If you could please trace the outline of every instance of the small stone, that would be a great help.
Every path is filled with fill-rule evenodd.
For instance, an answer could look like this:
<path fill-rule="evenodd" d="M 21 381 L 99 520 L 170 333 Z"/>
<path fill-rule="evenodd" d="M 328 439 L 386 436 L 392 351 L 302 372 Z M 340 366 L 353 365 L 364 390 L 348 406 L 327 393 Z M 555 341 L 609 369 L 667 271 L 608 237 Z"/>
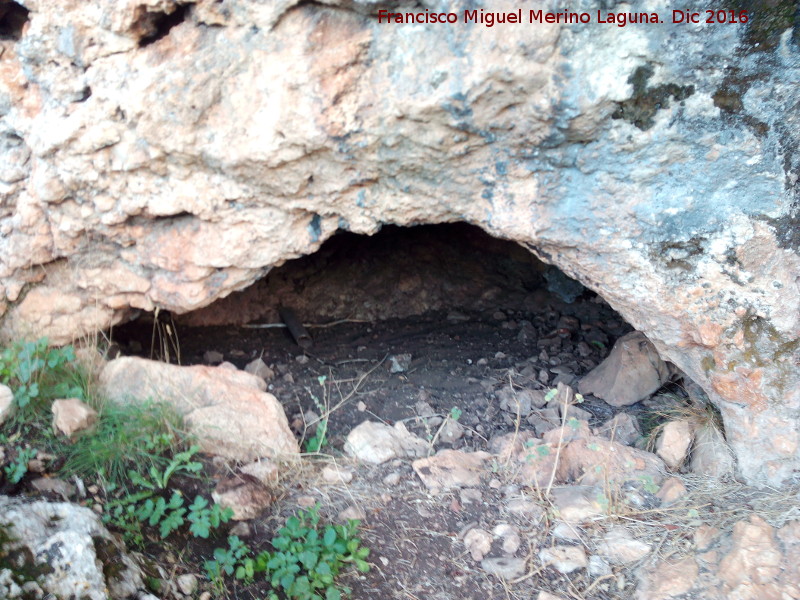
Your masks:
<path fill-rule="evenodd" d="M 391 486 L 395 486 L 400 482 L 401 478 L 401 474 L 395 471 L 386 475 L 383 479 L 384 484 Z"/>
<path fill-rule="evenodd" d="M 672 469 L 677 469 L 682 465 L 686 458 L 693 439 L 693 428 L 690 422 L 684 418 L 680 420 L 672 420 L 665 424 L 659 437 L 656 446 L 656 454 Z"/>
<path fill-rule="evenodd" d="M 342 483 L 346 484 L 351 482 L 353 478 L 353 472 L 348 469 L 343 469 L 336 466 L 328 465 L 323 469 L 322 474 L 323 478 L 327 483 L 336 484 Z"/>
<path fill-rule="evenodd" d="M 183 595 L 191 596 L 197 590 L 198 584 L 197 577 L 193 574 L 190 573 L 181 575 L 176 578 L 176 583 L 178 588 Z"/>
<path fill-rule="evenodd" d="M 69 437 L 79 431 L 86 429 L 94 424 L 98 416 L 96 411 L 77 398 L 55 400 L 52 404 L 53 422 L 53 428 L 56 433 L 61 433 Z"/>
<path fill-rule="evenodd" d="M 479 366 L 487 366 L 488 364 L 488 359 L 484 358 L 481 358 L 477 360 L 476 365 Z"/>
<path fill-rule="evenodd" d="M 479 528 L 472 528 L 464 536 L 464 543 L 467 550 L 475 561 L 481 561 L 491 548 L 493 536 L 488 532 Z"/>
<path fill-rule="evenodd" d="M 495 320 L 499 321 L 503 321 L 507 319 L 507 318 L 506 314 L 502 311 L 498 310 L 492 314 L 492 318 Z"/>
<path fill-rule="evenodd" d="M 304 354 L 303 354 L 295 356 L 295 360 L 298 364 L 303 365 L 307 364 L 310 360 L 308 356 Z"/>
<path fill-rule="evenodd" d="M 445 421 L 439 433 L 439 438 L 443 443 L 452 444 L 463 436 L 464 430 L 463 426 L 452 418 L 448 417 Z"/>
<path fill-rule="evenodd" d="M 560 596 L 555 595 L 545 591 L 540 591 L 535 600 L 564 600 L 564 598 Z"/>
<path fill-rule="evenodd" d="M 254 518 L 272 503 L 272 496 L 260 481 L 251 475 L 242 474 L 223 479 L 216 487 L 212 493 L 212 497 L 215 502 L 223 507 L 228 507 L 233 509 L 233 520 L 246 520 Z"/>
<path fill-rule="evenodd" d="M 629 446 L 641 437 L 641 431 L 637 419 L 628 413 L 619 413 L 596 429 L 596 435 L 611 440 L 616 441 L 624 445 Z"/>
<path fill-rule="evenodd" d="M 363 401 L 359 401 L 357 404 L 357 410 L 360 412 L 365 412 L 367 408 L 367 406 Z"/>
<path fill-rule="evenodd" d="M 592 486 L 560 486 L 552 488 L 551 493 L 553 504 L 557 508 L 559 517 L 567 523 L 580 523 L 601 516 L 605 513 L 603 506 L 599 501 L 603 493 L 599 488 Z"/>
<path fill-rule="evenodd" d="M 312 507 L 316 505 L 318 501 L 315 497 L 307 495 L 303 495 L 297 497 L 295 501 L 299 507 L 304 509 Z"/>
<path fill-rule="evenodd" d="M 245 521 L 240 521 L 233 526 L 229 531 L 229 535 L 233 535 L 237 536 L 241 538 L 246 538 L 251 536 L 253 532 L 249 524 Z"/>
<path fill-rule="evenodd" d="M 428 444 L 408 431 L 402 422 L 397 422 L 394 427 L 371 421 L 364 421 L 351 431 L 348 435 L 344 447 L 346 452 L 362 461 L 377 464 L 399 457 L 422 456 L 428 451 Z"/>
<path fill-rule="evenodd" d="M 204 363 L 211 365 L 215 365 L 223 362 L 224 358 L 223 354 L 217 351 L 213 350 L 207 350 L 203 355 L 203 359 Z"/>
<path fill-rule="evenodd" d="M 33 488 L 42 493 L 47 493 L 57 495 L 65 501 L 75 495 L 76 491 L 75 486 L 61 479 L 40 477 L 32 481 L 31 484 Z"/>
<path fill-rule="evenodd" d="M 611 566 L 600 556 L 594 555 L 590 557 L 587 570 L 590 575 L 596 577 L 602 577 L 611 574 L 612 572 Z"/>
<path fill-rule="evenodd" d="M 525 573 L 526 563 L 526 558 L 502 557 L 496 558 L 488 558 L 481 561 L 481 568 L 488 573 L 495 575 L 505 580 L 510 580 L 519 577 Z"/>
<path fill-rule="evenodd" d="M 694 556 L 689 556 L 674 562 L 661 561 L 646 571 L 639 570 L 640 582 L 638 592 L 639 598 L 666 600 L 670 598 L 679 597 L 689 592 L 692 588 L 699 575 L 699 568 Z M 748 595 L 744 598 L 756 598 L 757 596 Z"/>
<path fill-rule="evenodd" d="M 506 506 L 508 511 L 513 514 L 535 522 L 540 522 L 545 515 L 544 508 L 532 500 L 524 498 L 515 498 L 508 501 Z"/>
<path fill-rule="evenodd" d="M 612 564 L 619 565 L 623 565 L 640 560 L 649 554 L 651 547 L 649 544 L 633 538 L 629 531 L 623 527 L 614 527 L 605 533 L 602 540 L 597 547 L 598 553 L 605 558 Z"/>
<path fill-rule="evenodd" d="M 554 538 L 564 541 L 575 542 L 581 541 L 581 532 L 579 528 L 576 524 L 568 523 L 560 520 L 552 529 L 551 532 Z"/>
<path fill-rule="evenodd" d="M 257 358 L 245 366 L 245 371 L 261 378 L 266 382 L 273 380 L 275 377 L 275 373 L 261 358 Z"/>
<path fill-rule="evenodd" d="M 545 548 L 539 551 L 539 557 L 542 562 L 550 565 L 561 573 L 566 574 L 587 566 L 588 560 L 583 547 L 575 546 L 558 545 L 550 548 Z"/>
<path fill-rule="evenodd" d="M 497 525 L 492 532 L 494 536 L 502 539 L 502 548 L 504 553 L 510 556 L 515 554 L 521 545 L 521 538 L 515 527 L 508 524 L 503 523 Z"/>
<path fill-rule="evenodd" d="M 199 600 L 211 600 L 212 596 L 211 593 L 206 591 L 207 592 L 204 592 L 200 595 Z"/>
<path fill-rule="evenodd" d="M 676 477 L 671 477 L 665 481 L 657 493 L 656 496 L 666 505 L 672 504 L 680 498 L 687 494 L 687 489 L 681 480 Z"/>
<path fill-rule="evenodd" d="M 453 450 L 441 450 L 436 455 L 414 461 L 412 467 L 428 489 L 435 493 L 452 488 L 475 487 L 481 484 L 481 477 L 485 472 L 484 463 L 491 455 L 485 452 L 475 452 L 469 453 Z"/>
<path fill-rule="evenodd" d="M 267 458 L 261 458 L 261 459 L 245 465 L 240 468 L 240 471 L 255 478 L 265 485 L 277 482 L 279 473 L 278 466 L 271 460 Z"/>
<path fill-rule="evenodd" d="M 392 355 L 388 357 L 389 371 L 391 373 L 401 373 L 407 371 L 410 366 L 412 358 L 412 354 L 404 353 L 405 354 Z"/>
<path fill-rule="evenodd" d="M 497 360 L 502 360 L 508 357 L 507 356 L 504 352 L 499 351 L 495 353 L 494 358 Z"/>
<path fill-rule="evenodd" d="M 735 464 L 734 457 L 721 432 L 712 425 L 706 425 L 699 428 L 695 433 L 695 439 L 689 466 L 692 473 L 718 478 L 733 477 Z"/>
<path fill-rule="evenodd" d="M 339 513 L 337 518 L 339 522 L 346 522 L 350 520 L 355 520 L 364 521 L 366 518 L 366 514 L 361 507 L 354 506 L 350 506 Z"/>
<path fill-rule="evenodd" d="M 239 369 L 232 363 L 225 361 L 216 366 L 218 367 L 216 368 L 223 369 L 224 369 L 232 371 L 238 371 Z"/>
<path fill-rule="evenodd" d="M 718 528 L 707 525 L 701 525 L 694 533 L 694 542 L 697 549 L 701 551 L 707 550 L 720 536 L 721 532 Z"/>
<path fill-rule="evenodd" d="M 482 494 L 479 489 L 471 488 L 466 488 L 460 490 L 459 496 L 462 504 L 478 503 L 482 502 Z"/>

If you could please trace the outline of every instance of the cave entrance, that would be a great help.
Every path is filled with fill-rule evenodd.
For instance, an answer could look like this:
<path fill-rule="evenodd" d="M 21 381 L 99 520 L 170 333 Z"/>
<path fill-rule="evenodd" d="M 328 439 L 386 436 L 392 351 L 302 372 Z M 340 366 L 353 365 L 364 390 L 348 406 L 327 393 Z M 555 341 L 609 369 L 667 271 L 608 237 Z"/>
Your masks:
<path fill-rule="evenodd" d="M 573 385 L 604 358 L 616 340 L 632 328 L 599 297 L 517 244 L 495 238 L 467 223 L 408 227 L 387 226 L 372 237 L 343 232 L 332 237 L 316 253 L 279 265 L 252 286 L 193 313 L 179 316 L 150 315 L 113 330 L 113 338 L 124 354 L 138 354 L 185 364 L 218 364 L 224 360 L 241 369 L 259 357 L 266 365 L 267 388 L 281 401 L 292 424 L 308 436 L 308 424 L 332 408 L 328 432 L 330 442 L 337 446 L 353 427 L 367 418 L 393 423 L 400 420 L 428 440 L 443 416 L 458 415 L 466 431 L 451 447 L 485 448 L 485 441 L 498 433 L 514 430 L 516 414 L 503 408 L 499 391 L 510 386 L 544 391 L 562 382 Z M 302 349 L 281 324 L 279 307 L 289 307 L 305 325 L 314 342 Z M 599 400 L 585 405 L 598 422 L 608 419 L 614 409 Z"/>

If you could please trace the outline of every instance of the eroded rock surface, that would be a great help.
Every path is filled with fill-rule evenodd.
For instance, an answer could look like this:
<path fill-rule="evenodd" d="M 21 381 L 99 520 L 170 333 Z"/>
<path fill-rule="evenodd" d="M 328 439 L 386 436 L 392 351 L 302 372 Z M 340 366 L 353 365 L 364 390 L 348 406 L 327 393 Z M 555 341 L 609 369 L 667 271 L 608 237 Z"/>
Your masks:
<path fill-rule="evenodd" d="M 790 16 L 763 28 L 754 14 L 749 25 L 669 25 L 672 5 L 665 0 L 631 3 L 629 11 L 659 11 L 665 22 L 658 26 L 560 25 L 555 24 L 412 26 L 379 24 L 366 1 L 335 0 L 319 3 L 199 0 L 195 2 L 28 0 L 28 17 L 0 42 L 0 313 L 3 337 L 46 334 L 59 343 L 157 307 L 184 314 L 251 285 L 276 264 L 313 251 L 338 229 L 373 234 L 381 225 L 468 221 L 499 237 L 517 241 L 603 296 L 668 359 L 702 385 L 722 411 L 741 474 L 751 481 L 782 482 L 799 466 L 800 385 L 796 366 L 800 325 L 797 180 L 800 125 L 796 102 L 800 65 Z M 496 0 L 492 11 L 517 10 L 516 2 Z M 597 4 L 586 0 L 570 8 L 594 11 Z"/>

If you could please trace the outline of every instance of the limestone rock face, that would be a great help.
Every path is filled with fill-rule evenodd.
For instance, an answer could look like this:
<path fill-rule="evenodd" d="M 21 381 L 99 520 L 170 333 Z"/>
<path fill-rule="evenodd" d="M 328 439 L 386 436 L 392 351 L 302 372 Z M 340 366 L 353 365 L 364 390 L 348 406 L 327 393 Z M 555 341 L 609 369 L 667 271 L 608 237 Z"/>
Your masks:
<path fill-rule="evenodd" d="M 593 22 L 580 26 L 533 23 L 487 26 L 463 23 L 464 2 L 446 4 L 460 19 L 456 25 L 379 24 L 369 0 L 279 1 L 25 0 L 26 13 L 0 42 L 0 329 L 4 337 L 47 334 L 55 343 L 128 319 L 137 309 L 189 312 L 245 287 L 288 258 L 313 252 L 338 229 L 371 234 L 382 225 L 468 221 L 499 237 L 515 240 L 604 297 L 668 359 L 702 385 L 720 409 L 743 477 L 777 484 L 799 466 L 800 376 L 796 367 L 800 326 L 798 192 L 800 113 L 795 106 L 800 66 L 791 20 L 764 27 L 754 14 L 747 26 L 672 25 L 668 0 L 632 1 L 627 11 L 659 12 L 663 24 L 620 27 L 596 22 L 597 3 L 585 0 L 570 8 L 589 11 Z M 519 3 L 496 0 L 490 10 L 513 11 Z M 436 10 L 441 3 L 425 0 L 423 6 Z"/>

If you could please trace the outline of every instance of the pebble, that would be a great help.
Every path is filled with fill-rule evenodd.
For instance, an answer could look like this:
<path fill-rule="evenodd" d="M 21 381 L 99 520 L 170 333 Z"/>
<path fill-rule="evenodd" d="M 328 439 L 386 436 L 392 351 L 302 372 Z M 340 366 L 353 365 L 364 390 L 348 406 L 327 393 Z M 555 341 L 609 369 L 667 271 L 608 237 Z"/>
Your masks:
<path fill-rule="evenodd" d="M 389 486 L 395 486 L 400 482 L 401 476 L 399 472 L 393 472 L 386 475 L 383 479 L 383 483 Z"/>
<path fill-rule="evenodd" d="M 526 559 L 522 558 L 504 557 L 498 558 L 490 558 L 484 559 L 481 563 L 482 569 L 488 573 L 496 575 L 501 578 L 508 580 L 517 578 L 525 573 Z"/>
<path fill-rule="evenodd" d="M 353 472 L 348 469 L 341 469 L 335 466 L 329 465 L 323 469 L 322 474 L 324 480 L 329 483 L 342 483 L 346 484 L 351 482 L 353 478 Z"/>
<path fill-rule="evenodd" d="M 307 364 L 310 360 L 308 356 L 304 354 L 303 354 L 295 356 L 295 360 L 298 364 L 303 365 Z"/>
<path fill-rule="evenodd" d="M 197 577 L 193 574 L 189 573 L 187 574 L 181 575 L 176 578 L 176 582 L 179 590 L 184 594 L 190 596 L 197 590 L 198 584 Z"/>

